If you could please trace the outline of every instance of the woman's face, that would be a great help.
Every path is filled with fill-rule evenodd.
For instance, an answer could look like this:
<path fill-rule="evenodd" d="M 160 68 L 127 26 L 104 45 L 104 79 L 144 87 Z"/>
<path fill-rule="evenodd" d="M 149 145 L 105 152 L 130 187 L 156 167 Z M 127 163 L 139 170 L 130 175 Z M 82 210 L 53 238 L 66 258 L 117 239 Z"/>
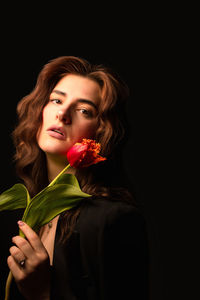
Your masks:
<path fill-rule="evenodd" d="M 62 155 L 66 153 L 71 146 L 77 142 L 79 142 L 84 138 L 93 138 L 98 127 L 98 109 L 101 98 L 101 90 L 99 84 L 92 80 L 78 75 L 68 74 L 60 80 L 51 93 L 49 101 L 43 109 L 43 121 L 37 135 L 38 146 L 47 154 L 57 154 Z"/>

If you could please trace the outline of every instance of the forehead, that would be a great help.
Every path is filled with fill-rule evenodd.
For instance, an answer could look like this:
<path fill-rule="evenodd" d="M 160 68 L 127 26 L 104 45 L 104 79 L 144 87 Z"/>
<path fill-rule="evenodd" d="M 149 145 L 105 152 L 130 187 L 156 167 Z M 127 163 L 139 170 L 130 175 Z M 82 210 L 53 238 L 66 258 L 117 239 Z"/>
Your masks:
<path fill-rule="evenodd" d="M 101 89 L 98 83 L 95 81 L 89 78 L 82 76 L 73 74 L 69 74 L 65 76 L 55 85 L 54 90 L 59 90 L 67 95 L 76 97 L 96 100 L 101 98 Z"/>

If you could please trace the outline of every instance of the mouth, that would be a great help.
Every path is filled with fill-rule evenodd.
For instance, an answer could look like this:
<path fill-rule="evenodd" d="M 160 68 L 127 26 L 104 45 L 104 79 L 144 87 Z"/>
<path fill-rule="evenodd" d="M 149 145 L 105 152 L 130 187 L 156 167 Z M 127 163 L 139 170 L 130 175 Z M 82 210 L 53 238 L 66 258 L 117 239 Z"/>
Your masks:
<path fill-rule="evenodd" d="M 52 129 L 52 131 L 56 132 L 64 136 L 64 134 L 60 131 L 56 129 Z"/>
<path fill-rule="evenodd" d="M 49 128 L 48 127 L 47 131 L 49 135 L 58 139 L 65 140 L 66 136 L 64 129 L 61 127 L 53 126 Z"/>

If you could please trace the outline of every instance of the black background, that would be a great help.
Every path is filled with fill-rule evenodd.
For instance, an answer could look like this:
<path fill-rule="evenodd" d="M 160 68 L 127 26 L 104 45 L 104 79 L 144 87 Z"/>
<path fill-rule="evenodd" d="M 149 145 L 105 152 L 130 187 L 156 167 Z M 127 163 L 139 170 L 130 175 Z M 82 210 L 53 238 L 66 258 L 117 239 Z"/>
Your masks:
<path fill-rule="evenodd" d="M 148 9 L 140 10 L 139 18 L 135 10 L 126 17 L 124 10 L 114 19 L 109 19 L 110 15 L 106 15 L 106 26 L 102 27 L 105 23 L 105 15 L 97 16 L 93 13 L 88 26 L 86 28 L 84 17 L 68 19 L 68 14 L 64 14 L 55 20 L 54 12 L 39 26 L 36 13 L 30 23 L 29 14 L 24 15 L 19 25 L 17 20 L 13 22 L 2 38 L 1 71 L 1 181 L 1 192 L 12 186 L 16 181 L 12 158 L 14 151 L 11 138 L 11 133 L 14 127 L 16 118 L 16 105 L 18 101 L 32 90 L 36 82 L 37 76 L 44 64 L 56 57 L 64 55 L 72 55 L 85 58 L 93 63 L 103 63 L 113 68 L 128 84 L 131 94 L 127 108 L 127 112 L 131 127 L 131 137 L 124 152 L 124 165 L 130 181 L 130 187 L 134 190 L 137 200 L 144 203 L 150 242 L 151 268 L 151 300 L 158 300 L 177 299 L 180 295 L 180 291 L 187 293 L 186 286 L 180 285 L 180 266 L 182 266 L 179 237 L 180 232 L 176 222 L 177 215 L 176 203 L 177 195 L 174 190 L 178 180 L 176 176 L 177 166 L 174 162 L 174 141 L 178 138 L 171 125 L 176 115 L 176 98 L 174 94 L 174 85 L 176 84 L 180 54 L 176 47 L 177 43 L 177 36 L 169 26 L 170 22 L 165 16 L 166 23 L 162 21 L 163 14 L 155 20 L 155 16 L 148 14 Z M 1 212 L 1 230 L 4 234 L 12 221 Z M 2 253 L 0 262 L 5 265 L 5 255 L 7 243 L 1 246 Z"/>

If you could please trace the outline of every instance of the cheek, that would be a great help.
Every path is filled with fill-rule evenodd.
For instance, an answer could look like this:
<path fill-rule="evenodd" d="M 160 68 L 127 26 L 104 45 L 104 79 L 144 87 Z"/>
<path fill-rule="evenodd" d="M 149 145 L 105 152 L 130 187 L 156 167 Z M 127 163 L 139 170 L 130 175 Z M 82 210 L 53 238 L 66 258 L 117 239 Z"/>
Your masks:
<path fill-rule="evenodd" d="M 48 120 L 48 118 L 51 113 L 51 112 L 48 107 L 49 106 L 45 106 L 42 113 L 42 124 L 46 123 Z"/>
<path fill-rule="evenodd" d="M 94 138 L 94 137 L 96 134 L 96 132 L 98 128 L 98 123 L 96 122 L 91 123 L 93 124 L 89 124 L 86 126 L 84 127 L 86 128 L 82 127 L 82 135 L 83 135 L 87 138 L 92 138 L 90 139 Z"/>
<path fill-rule="evenodd" d="M 42 148 L 44 138 L 43 137 L 43 125 L 41 125 L 38 130 L 36 137 L 38 146 L 41 148 Z"/>
<path fill-rule="evenodd" d="M 40 129 L 41 131 L 44 128 L 48 127 L 52 123 L 53 113 L 49 108 L 47 105 L 46 107 L 44 107 L 42 114 L 42 119 Z"/>
<path fill-rule="evenodd" d="M 47 119 L 46 121 L 48 114 L 46 111 L 46 107 L 45 109 L 44 107 L 42 115 L 42 119 L 41 124 L 39 128 L 36 136 L 38 144 L 39 144 L 42 139 L 43 132 L 45 127 L 46 122 L 47 124 Z"/>

